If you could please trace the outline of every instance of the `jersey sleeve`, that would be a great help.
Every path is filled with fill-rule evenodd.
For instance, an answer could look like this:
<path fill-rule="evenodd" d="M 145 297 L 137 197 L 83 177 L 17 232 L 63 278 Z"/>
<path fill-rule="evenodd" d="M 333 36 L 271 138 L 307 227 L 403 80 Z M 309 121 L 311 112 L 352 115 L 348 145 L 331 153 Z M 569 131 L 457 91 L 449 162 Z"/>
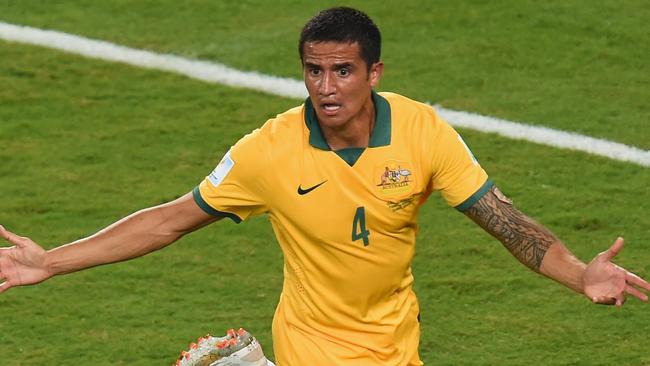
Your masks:
<path fill-rule="evenodd" d="M 460 135 L 445 121 L 436 114 L 434 118 L 436 127 L 433 139 L 433 150 L 432 166 L 433 170 L 432 181 L 432 189 L 440 191 L 447 203 L 462 212 L 470 207 L 486 193 L 487 193 L 493 184 L 486 173 Z"/>
<path fill-rule="evenodd" d="M 217 217 L 228 217 L 238 223 L 252 216 L 268 211 L 264 197 L 266 190 L 266 162 L 268 155 L 259 130 L 255 130 L 237 142 L 223 157 L 216 167 L 193 191 L 193 197 L 197 204 L 207 213 Z"/>

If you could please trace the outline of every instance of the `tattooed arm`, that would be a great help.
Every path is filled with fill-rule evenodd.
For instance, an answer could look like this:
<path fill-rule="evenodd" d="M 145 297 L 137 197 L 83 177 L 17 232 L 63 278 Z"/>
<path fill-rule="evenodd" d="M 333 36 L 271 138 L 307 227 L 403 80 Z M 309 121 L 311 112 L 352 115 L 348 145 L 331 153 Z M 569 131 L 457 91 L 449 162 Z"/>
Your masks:
<path fill-rule="evenodd" d="M 515 208 L 510 200 L 503 195 L 494 185 L 486 194 L 465 212 L 467 216 L 502 243 L 520 262 L 536 272 L 546 275 L 580 293 L 583 293 L 582 274 L 587 266 L 571 254 L 558 238 L 544 227 Z"/>
<path fill-rule="evenodd" d="M 557 281 L 598 303 L 622 305 L 625 299 L 625 292 L 646 301 L 648 297 L 634 286 L 650 291 L 650 284 L 637 276 L 609 262 L 622 248 L 624 242 L 620 237 L 610 249 L 600 254 L 587 265 L 575 257 L 557 237 L 544 227 L 515 208 L 510 200 L 501 193 L 495 185 L 487 193 L 464 213 L 472 220 L 497 239 L 522 263 L 533 270 Z"/>

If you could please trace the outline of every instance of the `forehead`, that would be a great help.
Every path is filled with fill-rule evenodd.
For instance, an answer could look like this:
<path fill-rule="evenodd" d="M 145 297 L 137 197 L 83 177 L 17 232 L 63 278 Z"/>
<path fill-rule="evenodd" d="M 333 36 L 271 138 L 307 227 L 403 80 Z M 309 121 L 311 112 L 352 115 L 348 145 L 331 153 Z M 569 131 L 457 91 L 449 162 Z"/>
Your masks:
<path fill-rule="evenodd" d="M 340 42 L 329 41 L 325 42 L 305 42 L 303 50 L 303 60 L 305 63 L 320 64 L 345 62 L 350 63 L 363 62 L 360 46 L 357 42 Z"/>

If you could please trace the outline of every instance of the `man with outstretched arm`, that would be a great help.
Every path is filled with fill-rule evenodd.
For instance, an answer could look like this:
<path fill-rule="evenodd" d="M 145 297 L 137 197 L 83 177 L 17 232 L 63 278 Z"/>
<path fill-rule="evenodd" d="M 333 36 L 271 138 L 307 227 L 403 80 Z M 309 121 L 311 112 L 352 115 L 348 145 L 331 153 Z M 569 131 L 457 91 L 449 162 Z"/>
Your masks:
<path fill-rule="evenodd" d="M 380 61 L 381 33 L 369 17 L 358 10 L 343 7 L 323 10 L 306 24 L 300 36 L 299 50 L 308 97 L 302 105 L 282 113 L 237 142 L 225 155 L 217 167 L 193 191 L 172 202 L 139 211 L 89 237 L 46 251 L 29 239 L 0 228 L 0 235 L 14 247 L 0 249 L 0 292 L 15 286 L 39 283 L 55 275 L 134 258 L 165 247 L 186 234 L 225 217 L 239 223 L 254 215 L 267 214 L 284 255 L 284 284 L 273 322 L 274 351 L 279 366 L 328 365 L 422 365 L 418 352 L 419 336 L 419 305 L 413 291 L 411 265 L 414 252 L 418 208 L 434 190 L 440 192 L 449 205 L 459 210 L 500 241 L 522 264 L 586 296 L 595 303 L 622 306 L 627 294 L 647 302 L 648 282 L 610 262 L 623 247 L 622 237 L 587 264 L 577 259 L 555 235 L 516 209 L 510 200 L 495 186 L 458 134 L 427 105 L 393 93 L 375 93 L 385 65 Z"/>

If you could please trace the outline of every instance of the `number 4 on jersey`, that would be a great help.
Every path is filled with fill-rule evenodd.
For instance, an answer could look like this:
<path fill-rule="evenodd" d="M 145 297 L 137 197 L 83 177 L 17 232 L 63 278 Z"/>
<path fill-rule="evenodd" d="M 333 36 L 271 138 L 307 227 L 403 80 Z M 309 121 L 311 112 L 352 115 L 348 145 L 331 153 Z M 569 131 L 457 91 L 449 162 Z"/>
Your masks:
<path fill-rule="evenodd" d="M 357 207 L 355 215 L 353 220 L 352 231 L 352 241 L 357 241 L 355 240 L 363 239 L 364 246 L 369 246 L 369 241 L 368 237 L 370 234 L 369 230 L 366 229 L 365 218 L 365 211 L 364 207 Z"/>

